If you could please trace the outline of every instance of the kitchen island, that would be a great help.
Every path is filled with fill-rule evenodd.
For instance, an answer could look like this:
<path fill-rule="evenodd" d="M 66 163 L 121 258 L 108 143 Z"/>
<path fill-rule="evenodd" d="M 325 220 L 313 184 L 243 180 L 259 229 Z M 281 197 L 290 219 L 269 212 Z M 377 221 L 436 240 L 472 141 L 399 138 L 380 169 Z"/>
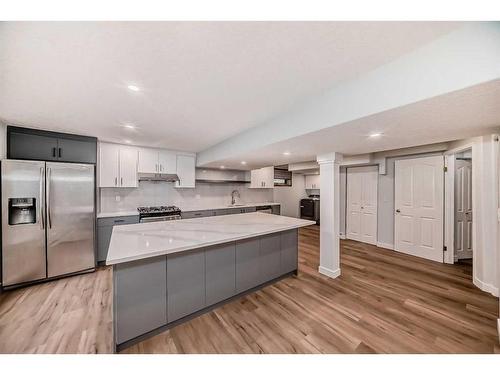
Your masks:
<path fill-rule="evenodd" d="M 298 228 L 315 224 L 311 221 L 256 212 L 250 213 L 161 222 L 142 223 L 114 227 L 106 263 L 113 266 L 113 304 L 115 349 L 119 350 L 210 310 L 231 299 L 262 287 L 279 279 L 297 272 L 298 248 Z"/>

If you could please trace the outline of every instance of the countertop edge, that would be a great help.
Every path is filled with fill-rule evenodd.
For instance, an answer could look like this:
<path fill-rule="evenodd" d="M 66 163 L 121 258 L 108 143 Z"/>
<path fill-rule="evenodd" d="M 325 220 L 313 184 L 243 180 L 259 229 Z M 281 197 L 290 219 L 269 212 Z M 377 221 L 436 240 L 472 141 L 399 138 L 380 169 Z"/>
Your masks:
<path fill-rule="evenodd" d="M 145 254 L 110 260 L 111 261 L 106 260 L 105 264 L 109 266 L 131 262 L 166 255 L 176 254 L 176 253 L 193 250 L 201 248 L 208 247 L 220 244 L 234 242 L 250 238 L 263 236 L 269 234 L 276 233 L 308 226 L 317 224 L 313 221 L 309 223 L 304 223 L 287 226 L 286 228 L 274 229 L 240 236 L 229 239 L 207 242 L 178 248 L 174 250 L 166 250 L 156 251 L 147 255 Z"/>

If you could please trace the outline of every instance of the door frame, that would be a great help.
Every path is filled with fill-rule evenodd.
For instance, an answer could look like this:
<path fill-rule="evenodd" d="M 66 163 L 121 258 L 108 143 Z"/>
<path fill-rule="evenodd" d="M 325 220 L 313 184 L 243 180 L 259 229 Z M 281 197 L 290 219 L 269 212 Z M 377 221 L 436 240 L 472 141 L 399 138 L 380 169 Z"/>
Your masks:
<path fill-rule="evenodd" d="M 455 208 L 454 200 L 455 196 L 455 160 L 456 154 L 464 151 L 471 150 L 473 154 L 472 161 L 472 176 L 474 176 L 475 161 L 474 154 L 474 143 L 472 142 L 459 147 L 449 150 L 444 153 L 445 160 L 444 160 L 447 171 L 445 174 L 444 189 L 444 242 L 446 249 L 444 253 L 444 263 L 450 264 L 454 264 L 455 260 L 454 258 L 455 252 L 454 240 L 455 232 L 454 218 L 455 214 L 454 212 Z M 476 231 L 477 231 L 475 218 L 477 213 L 477 208 L 474 199 L 474 189 L 475 191 L 474 177 L 472 177 L 472 215 L 473 219 L 472 228 L 472 234 L 473 272 L 475 263 L 474 260 L 476 257 L 476 239 L 477 241 Z"/>
<path fill-rule="evenodd" d="M 349 218 L 348 209 L 348 198 L 349 194 L 348 187 L 348 170 L 351 169 L 365 167 L 375 167 L 377 172 L 376 193 L 376 203 L 377 209 L 376 220 L 375 241 L 374 246 L 379 246 L 378 237 L 378 212 L 379 184 L 379 180 L 378 176 L 380 173 L 380 164 L 369 164 L 367 165 L 360 165 L 346 166 L 345 171 L 346 176 L 345 183 L 345 196 L 344 205 L 345 203 L 344 222 L 345 226 L 344 231 L 344 239 L 350 239 L 348 235 L 348 216 Z M 354 241 L 362 242 L 363 243 L 367 243 L 362 241 L 351 239 Z"/>

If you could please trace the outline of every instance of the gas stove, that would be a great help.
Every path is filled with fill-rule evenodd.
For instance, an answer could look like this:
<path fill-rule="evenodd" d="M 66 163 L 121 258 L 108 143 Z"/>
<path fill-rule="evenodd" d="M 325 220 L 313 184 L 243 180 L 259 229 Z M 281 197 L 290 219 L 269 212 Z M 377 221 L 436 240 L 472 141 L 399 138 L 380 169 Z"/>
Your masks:
<path fill-rule="evenodd" d="M 181 211 L 178 207 L 174 206 L 151 206 L 149 207 L 139 207 L 138 209 L 140 222 L 164 221 L 181 219 Z"/>

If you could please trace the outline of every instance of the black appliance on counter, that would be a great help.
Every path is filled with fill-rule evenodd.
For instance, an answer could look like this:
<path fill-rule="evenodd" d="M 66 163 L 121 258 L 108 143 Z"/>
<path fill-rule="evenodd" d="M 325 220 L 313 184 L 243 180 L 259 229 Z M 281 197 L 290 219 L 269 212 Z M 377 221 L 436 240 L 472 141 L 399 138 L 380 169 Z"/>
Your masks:
<path fill-rule="evenodd" d="M 303 219 L 316 221 L 316 224 L 319 225 L 320 223 L 320 196 L 315 194 L 311 194 L 308 198 L 300 199 L 300 218 Z"/>
<path fill-rule="evenodd" d="M 146 222 L 161 221 L 176 220 L 181 219 L 181 211 L 178 207 L 174 206 L 154 206 L 150 207 L 138 207 L 139 217 L 139 221 L 142 223 Z"/>

